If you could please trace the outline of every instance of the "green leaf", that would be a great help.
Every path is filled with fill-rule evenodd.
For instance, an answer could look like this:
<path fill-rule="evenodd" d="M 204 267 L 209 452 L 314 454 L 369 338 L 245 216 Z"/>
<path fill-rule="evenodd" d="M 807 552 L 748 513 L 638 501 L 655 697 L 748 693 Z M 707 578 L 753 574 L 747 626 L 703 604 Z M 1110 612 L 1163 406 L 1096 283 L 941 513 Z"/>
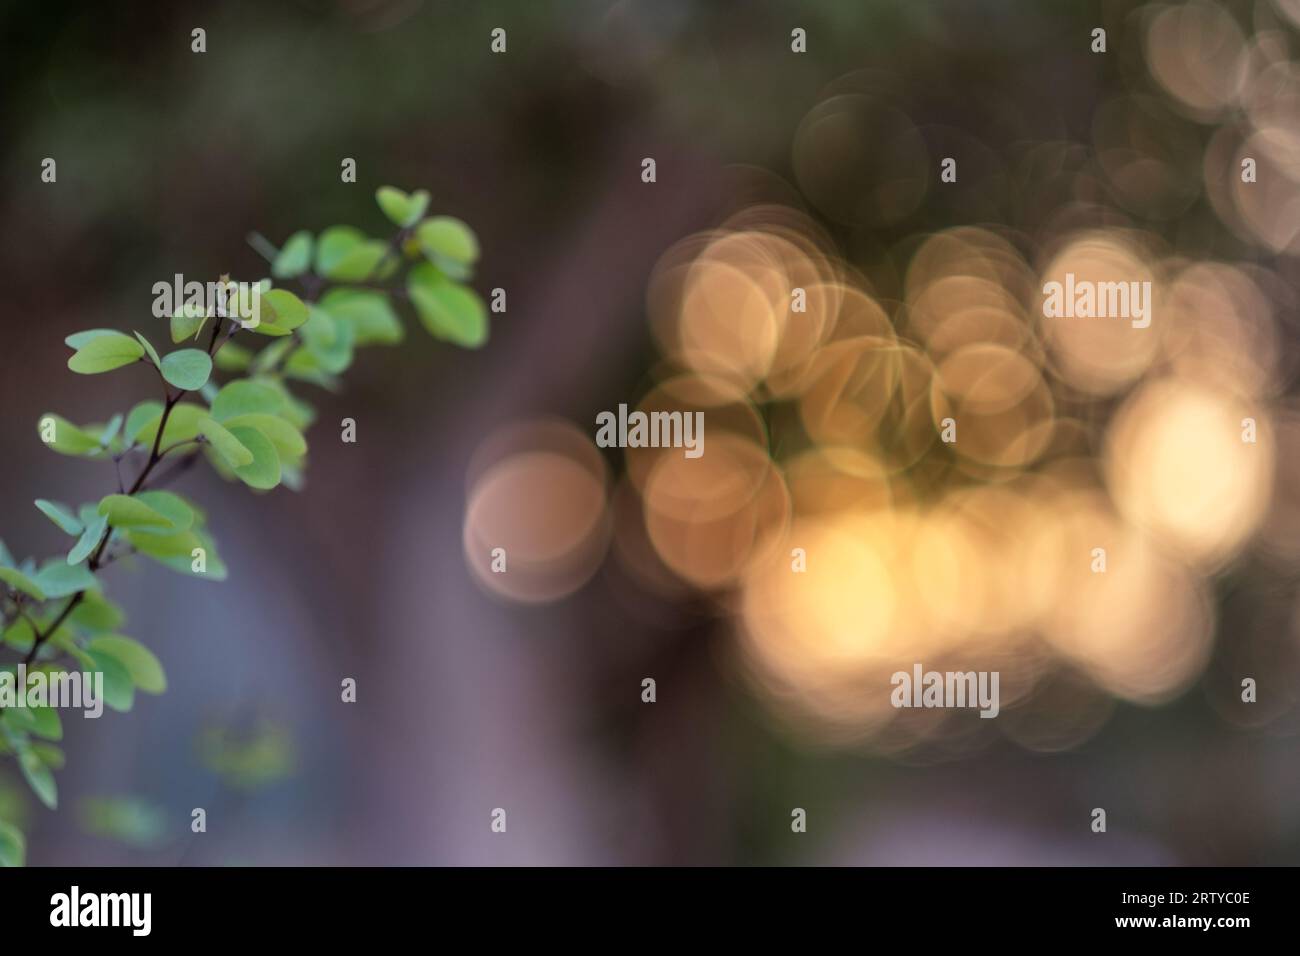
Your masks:
<path fill-rule="evenodd" d="M 38 421 L 38 436 L 53 450 L 65 455 L 84 456 L 98 455 L 103 451 L 98 438 L 58 415 L 46 412 Z"/>
<path fill-rule="evenodd" d="M 10 729 L 19 733 L 30 736 L 41 723 L 43 718 L 37 717 L 37 711 L 45 708 L 25 706 L 8 708 L 0 716 Z M 29 689 L 17 685 L 15 674 L 14 692 L 16 696 L 21 696 L 26 704 Z M 16 669 L 11 664 L 7 670 L 12 674 Z M 46 726 L 49 729 L 47 721 Z"/>
<path fill-rule="evenodd" d="M 240 425 L 230 429 L 231 434 L 246 448 L 253 454 L 253 461 L 249 464 L 234 469 L 237 476 L 251 487 L 266 490 L 276 487 L 280 482 L 280 459 L 272 442 L 257 429 L 247 425 Z"/>
<path fill-rule="evenodd" d="M 380 263 L 384 260 L 388 252 L 388 244 L 378 240 L 368 240 L 353 247 L 324 273 L 327 278 L 341 282 L 356 282 L 381 277 L 388 273 L 379 270 Z"/>
<path fill-rule="evenodd" d="M 237 380 L 229 383 L 222 388 L 212 403 L 211 417 L 220 423 L 239 415 L 261 413 L 275 414 L 285 407 L 285 396 L 269 384 L 250 380 Z"/>
<path fill-rule="evenodd" d="M 144 354 L 144 348 L 136 339 L 119 332 L 113 332 L 96 336 L 83 343 L 68 361 L 68 367 L 73 371 L 82 374 L 96 374 L 112 370 L 139 360 Z"/>
<path fill-rule="evenodd" d="M 61 720 L 57 711 L 49 706 L 39 706 L 23 708 L 31 719 L 30 732 L 35 735 L 50 740 L 61 740 L 63 736 L 63 729 Z"/>
<path fill-rule="evenodd" d="M 165 381 L 185 391 L 194 391 L 202 387 L 207 381 L 212 369 L 212 358 L 204 351 L 199 349 L 185 349 L 168 354 L 162 361 L 160 368 Z"/>
<path fill-rule="evenodd" d="M 144 530 L 132 530 L 127 532 L 128 539 L 137 550 L 151 557 L 172 557 L 189 556 L 193 549 L 202 546 L 197 531 L 193 529 L 173 534 L 151 533 Z"/>
<path fill-rule="evenodd" d="M 254 413 L 238 416 L 227 421 L 226 426 L 232 428 L 243 425 L 254 428 L 270 440 L 282 462 L 299 460 L 307 452 L 307 443 L 301 432 L 292 424 L 283 418 L 263 413 Z"/>
<path fill-rule="evenodd" d="M 227 342 L 218 349 L 214 357 L 214 364 L 217 369 L 230 372 L 242 372 L 248 368 L 253 357 L 253 352 L 233 342 Z"/>
<path fill-rule="evenodd" d="M 308 429 L 317 416 L 311 404 L 300 399 L 293 395 L 282 381 L 273 377 L 263 377 L 251 379 L 260 388 L 269 390 L 278 396 L 279 407 L 241 410 L 238 414 L 264 412 L 282 417 L 288 421 L 301 431 Z"/>
<path fill-rule="evenodd" d="M 170 518 L 153 507 L 139 496 L 130 496 L 122 494 L 112 494 L 101 499 L 98 509 L 99 513 L 107 518 L 112 526 L 122 528 L 150 528 L 166 532 L 175 530 Z"/>
<path fill-rule="evenodd" d="M 310 267 L 313 249 L 312 233 L 305 231 L 299 231 L 288 238 L 271 267 L 272 275 L 278 279 L 296 278 L 306 272 Z"/>
<path fill-rule="evenodd" d="M 307 430 L 316 419 L 316 411 L 310 404 L 286 393 L 286 407 L 279 414 L 301 431 Z"/>
<path fill-rule="evenodd" d="M 345 226 L 336 226 L 326 230 L 319 239 L 316 252 L 316 270 L 318 274 L 336 281 L 361 281 L 374 276 L 383 277 L 395 271 L 398 265 L 395 257 L 385 269 L 377 271 L 377 267 L 388 251 L 388 245 L 382 241 L 369 239 L 358 230 Z"/>
<path fill-rule="evenodd" d="M 387 296 L 376 292 L 340 288 L 332 290 L 320 299 L 319 306 L 330 314 L 337 322 L 351 325 L 354 345 L 358 347 L 370 344 L 396 344 L 402 341 L 404 334 L 403 326 L 391 306 Z"/>
<path fill-rule="evenodd" d="M 52 744 L 40 742 L 34 742 L 31 746 L 31 751 L 38 756 L 42 763 L 53 770 L 60 770 L 65 766 L 66 758 L 62 749 Z"/>
<path fill-rule="evenodd" d="M 437 338 L 447 340 L 466 348 L 479 348 L 487 341 L 488 329 L 486 308 L 475 292 L 450 280 L 429 263 L 423 263 L 411 269 L 407 279 L 408 291 L 421 321 L 429 332 Z"/>
<path fill-rule="evenodd" d="M 208 409 L 194 403 L 180 402 L 173 407 L 165 428 L 160 447 L 166 447 L 173 444 L 194 439 L 199 433 L 198 422 L 209 414 Z M 147 447 L 152 447 L 161 421 L 161 409 L 159 414 L 141 428 L 136 437 L 139 442 Z"/>
<path fill-rule="evenodd" d="M 427 191 L 419 190 L 410 195 L 392 186 L 381 186 L 376 193 L 376 200 L 382 211 L 392 222 L 400 227 L 411 227 L 423 216 L 430 198 Z"/>
<path fill-rule="evenodd" d="M 285 364 L 284 372 L 287 377 L 306 382 L 327 390 L 336 390 L 338 386 L 337 377 L 324 369 L 320 360 L 312 351 L 305 347 L 297 349 Z M 345 358 L 344 364 L 350 364 L 350 355 Z"/>
<path fill-rule="evenodd" d="M 273 289 L 261 297 L 261 308 L 270 314 L 266 317 L 273 325 L 290 332 L 307 321 L 307 304 L 286 289 Z"/>
<path fill-rule="evenodd" d="M 295 492 L 301 491 L 304 485 L 302 469 L 298 463 L 292 463 L 282 458 L 281 467 L 281 481 L 284 486 Z"/>
<path fill-rule="evenodd" d="M 128 442 L 135 442 L 138 438 L 139 432 L 151 422 L 156 422 L 159 418 L 163 409 L 162 403 L 155 400 L 147 400 L 136 405 L 129 411 L 123 428 L 125 437 Z"/>
<path fill-rule="evenodd" d="M 93 632 L 105 632 L 118 630 L 126 617 L 119 607 L 96 591 L 88 591 L 68 619 L 80 627 Z"/>
<path fill-rule="evenodd" d="M 72 638 L 68 636 L 66 631 L 61 630 L 49 639 L 49 643 L 70 656 L 77 662 L 83 672 L 93 672 L 96 668 L 93 660 Z"/>
<path fill-rule="evenodd" d="M 333 344 L 337 339 L 339 334 L 335 320 L 328 312 L 322 309 L 313 307 L 309 309 L 309 317 L 307 322 L 301 327 L 300 336 L 305 344 L 327 347 Z"/>
<path fill-rule="evenodd" d="M 98 515 L 86 525 L 80 537 L 68 554 L 66 559 L 68 564 L 75 565 L 88 558 L 98 545 L 107 529 L 108 518 L 102 515 Z"/>
<path fill-rule="evenodd" d="M 282 361 L 286 353 L 298 347 L 299 341 L 293 337 L 280 337 L 259 351 L 250 363 L 249 370 L 254 375 L 260 375 L 268 369 L 272 368 Z"/>
<path fill-rule="evenodd" d="M 165 691 L 167 684 L 164 671 L 156 656 L 142 644 L 130 638 L 119 635 L 105 635 L 93 639 L 86 645 L 86 650 L 93 655 L 104 654 L 114 658 L 125 667 L 135 685 L 139 690 L 152 694 L 160 694 Z"/>
<path fill-rule="evenodd" d="M 17 651 L 20 655 L 24 655 L 30 651 L 35 641 L 35 634 L 28 619 L 20 618 L 11 624 L 3 633 L 3 643 Z M 66 633 L 60 629 L 59 634 Z M 1 713 L 0 719 L 4 719 Z"/>
<path fill-rule="evenodd" d="M 263 334 L 280 336 L 287 335 L 307 321 L 309 313 L 307 306 L 292 292 L 282 289 L 274 289 L 262 295 L 260 308 L 258 325 L 252 326 L 253 330 Z"/>
<path fill-rule="evenodd" d="M 85 457 L 103 457 L 104 453 L 120 451 L 122 447 L 122 442 L 111 435 L 106 440 L 103 436 L 113 422 L 107 423 L 87 423 L 79 426 L 81 431 L 94 437 L 99 446 L 96 450 L 87 453 Z"/>
<path fill-rule="evenodd" d="M 178 344 L 183 341 L 197 338 L 208 317 L 205 309 L 193 303 L 185 305 L 179 310 L 173 314 L 170 320 L 170 335 L 173 343 Z"/>
<path fill-rule="evenodd" d="M 57 785 L 51 772 L 38 755 L 29 749 L 19 755 L 18 761 L 22 773 L 32 790 L 44 805 L 51 810 L 57 809 L 58 802 L 57 793 Z"/>
<path fill-rule="evenodd" d="M 480 253 L 477 237 L 466 223 L 453 217 L 441 216 L 425 220 L 416 231 L 416 237 L 425 256 L 435 265 L 454 278 L 467 279 Z"/>
<path fill-rule="evenodd" d="M 116 329 L 91 329 L 69 335 L 64 340 L 67 345 L 76 351 L 94 339 L 101 337 L 123 335 Z"/>
<path fill-rule="evenodd" d="M 40 601 L 46 600 L 46 595 L 38 583 L 16 568 L 8 567 L 0 567 L 0 581 L 4 581 L 12 588 L 22 592 Z"/>
<path fill-rule="evenodd" d="M 21 831 L 7 822 L 0 820 L 0 866 L 9 867 L 21 867 L 25 865 L 25 852 L 26 848 L 25 839 Z"/>
<path fill-rule="evenodd" d="M 250 464 L 253 460 L 253 454 L 245 447 L 222 425 L 211 418 L 205 418 L 199 424 L 202 433 L 230 467 L 234 469 Z"/>
<path fill-rule="evenodd" d="M 353 353 L 352 329 L 350 325 L 336 322 L 327 311 L 319 308 L 312 308 L 308 322 L 302 328 L 300 334 L 308 350 L 316 361 L 316 367 L 330 374 L 340 374 L 351 364 Z"/>
<path fill-rule="evenodd" d="M 214 540 L 205 532 L 192 530 L 182 534 L 168 537 L 147 535 L 129 532 L 128 537 L 140 553 L 180 573 L 213 581 L 222 581 L 226 579 L 228 572 L 216 549 Z M 203 549 L 207 570 L 195 571 L 195 548 Z"/>
<path fill-rule="evenodd" d="M 135 330 L 134 335 L 155 367 L 161 368 L 161 360 L 157 351 L 147 339 L 139 332 Z"/>
<path fill-rule="evenodd" d="M 356 247 L 366 241 L 366 237 L 361 231 L 349 226 L 333 226 L 322 232 L 317 242 L 315 254 L 316 264 L 315 272 L 326 276 L 340 260 Z"/>
<path fill-rule="evenodd" d="M 74 536 L 81 534 L 83 529 L 81 522 L 68 510 L 66 506 L 43 499 L 36 499 L 34 503 L 38 509 L 67 534 Z"/>
<path fill-rule="evenodd" d="M 95 575 L 82 565 L 69 565 L 64 558 L 52 558 L 44 564 L 35 576 L 36 583 L 45 595 L 46 599 L 65 597 L 81 591 L 98 587 Z"/>
<path fill-rule="evenodd" d="M 121 712 L 129 712 L 133 705 L 135 685 L 126 667 L 113 656 L 104 652 L 87 649 L 86 652 L 94 663 L 94 669 L 103 673 L 103 689 L 104 703 L 112 709 Z"/>
<path fill-rule="evenodd" d="M 134 496 L 135 500 L 144 504 L 167 519 L 170 524 L 164 531 L 169 534 L 182 532 L 189 529 L 194 522 L 195 516 L 189 504 L 177 494 L 162 490 L 141 491 Z"/>
<path fill-rule="evenodd" d="M 113 443 L 120 431 L 124 421 L 124 417 L 120 414 L 115 414 L 104 427 L 100 434 L 99 439 L 100 446 L 108 446 Z"/>

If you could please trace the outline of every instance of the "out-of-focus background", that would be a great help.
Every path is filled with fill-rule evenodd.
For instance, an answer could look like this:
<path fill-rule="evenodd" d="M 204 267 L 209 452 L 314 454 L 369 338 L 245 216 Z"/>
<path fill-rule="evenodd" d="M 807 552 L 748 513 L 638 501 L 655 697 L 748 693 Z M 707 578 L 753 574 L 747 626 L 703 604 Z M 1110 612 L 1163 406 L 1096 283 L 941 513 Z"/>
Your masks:
<path fill-rule="evenodd" d="M 469 221 L 484 248 L 475 286 L 509 295 L 483 351 L 460 352 L 413 333 L 399 351 L 364 351 L 339 394 L 320 393 L 305 491 L 255 496 L 198 468 L 181 487 L 208 509 L 231 579 L 210 585 L 146 564 L 107 572 L 132 634 L 163 659 L 170 690 L 96 722 L 68 718 L 59 812 L 37 807 L 10 766 L 0 771 L 0 814 L 24 825 L 32 864 L 848 864 L 1279 864 L 1300 862 L 1300 683 L 1296 257 L 1300 249 L 1300 4 L 1084 2 L 448 2 L 345 0 L 339 2 L 5 6 L 0 381 L 0 534 L 16 554 L 53 554 L 62 540 L 31 499 L 86 500 L 111 491 L 107 466 L 52 455 L 34 435 L 42 412 L 98 421 L 152 393 L 143 370 L 87 379 L 67 372 L 64 335 L 88 327 L 153 329 L 151 285 L 174 275 L 256 274 L 265 267 L 244 238 L 347 223 L 383 233 L 375 187 L 429 188 L 432 210 Z M 593 446 L 595 414 L 622 404 L 706 409 L 706 472 Z M 1153 328 L 1051 326 L 1035 294 L 1063 273 L 1153 281 Z M 899 713 L 888 706 L 888 673 L 913 664 L 1002 670 L 1003 714 Z M 946 409 L 971 426 L 950 450 L 934 436 Z M 495 581 L 485 554 L 500 539 L 519 562 Z M 793 285 L 810 289 L 807 327 L 784 312 Z M 808 550 L 808 585 L 790 571 L 791 547 Z M 1109 549 L 1105 579 L 1087 569 L 1094 546 Z M 357 420 L 357 444 L 336 441 L 341 417 Z M 1258 442 L 1236 441 L 1241 418 L 1258 422 Z M 342 678 L 357 679 L 358 703 L 339 702 Z M 192 808 L 207 809 L 207 834 L 190 834 Z M 356 158 L 357 184 L 339 182 L 342 158 Z M 42 158 L 57 159 L 58 183 L 40 182 Z M 1258 680 L 1258 702 L 1240 701 L 1241 678 Z M 791 809 L 807 810 L 807 834 L 791 833 Z M 490 832 L 493 809 L 508 811 L 507 834 Z M 957 182 L 940 181 L 943 158 L 957 158 Z M 207 53 L 190 52 L 193 28 L 206 29 Z"/>

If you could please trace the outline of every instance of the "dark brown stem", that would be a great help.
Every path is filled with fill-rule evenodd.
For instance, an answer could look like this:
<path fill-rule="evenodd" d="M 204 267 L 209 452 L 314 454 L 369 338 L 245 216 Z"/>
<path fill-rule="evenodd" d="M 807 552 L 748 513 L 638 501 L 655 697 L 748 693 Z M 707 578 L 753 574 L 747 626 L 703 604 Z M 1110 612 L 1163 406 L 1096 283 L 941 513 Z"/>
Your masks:
<path fill-rule="evenodd" d="M 42 645 L 62 624 L 72 612 L 84 599 L 85 592 L 81 591 L 73 595 L 60 613 L 42 634 L 33 626 L 35 638 L 32 646 L 23 660 L 24 665 L 30 665 L 35 659 Z"/>

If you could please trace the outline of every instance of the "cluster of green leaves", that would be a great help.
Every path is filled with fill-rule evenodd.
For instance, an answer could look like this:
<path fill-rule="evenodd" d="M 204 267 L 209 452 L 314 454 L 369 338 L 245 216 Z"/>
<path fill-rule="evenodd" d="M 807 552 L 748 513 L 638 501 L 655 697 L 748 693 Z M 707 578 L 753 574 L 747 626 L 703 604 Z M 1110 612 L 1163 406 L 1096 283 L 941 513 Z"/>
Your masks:
<path fill-rule="evenodd" d="M 261 491 L 301 488 L 308 447 L 304 434 L 317 413 L 290 389 L 297 382 L 334 389 L 362 346 L 400 344 L 405 336 L 397 302 L 407 301 L 421 324 L 435 337 L 467 348 L 481 347 L 488 337 L 487 309 L 468 283 L 480 254 L 476 236 L 464 222 L 447 216 L 426 217 L 430 194 L 382 187 L 375 199 L 397 231 L 388 240 L 373 238 L 350 226 L 332 226 L 318 235 L 297 231 L 278 249 L 256 236 L 272 275 L 259 281 L 260 321 L 243 328 L 235 309 L 209 311 L 206 302 L 178 303 L 167 330 L 176 349 L 163 355 L 143 333 L 94 328 L 68 337 L 70 370 L 91 376 L 138 364 L 151 366 L 162 385 L 162 399 L 149 398 L 100 422 L 78 425 L 52 412 L 40 417 L 37 430 L 45 445 L 63 455 L 113 463 L 117 491 L 75 506 L 39 498 L 34 504 L 69 540 L 67 552 L 41 562 L 16 559 L 0 541 L 0 649 L 15 656 L 1 670 L 102 672 L 105 705 L 120 712 L 131 709 L 136 692 L 163 693 L 167 682 L 161 663 L 143 644 L 120 633 L 123 611 L 104 595 L 101 571 L 119 558 L 136 553 L 183 574 L 219 582 L 228 574 L 197 503 L 160 486 L 201 458 L 223 477 Z M 0 755 L 12 756 L 37 799 L 53 810 L 59 801 L 54 772 L 63 766 L 61 718 L 51 707 L 0 708 Z M 21 831 L 0 818 L 0 865 L 22 863 L 25 850 Z M 223 276 L 227 295 L 237 287 Z"/>

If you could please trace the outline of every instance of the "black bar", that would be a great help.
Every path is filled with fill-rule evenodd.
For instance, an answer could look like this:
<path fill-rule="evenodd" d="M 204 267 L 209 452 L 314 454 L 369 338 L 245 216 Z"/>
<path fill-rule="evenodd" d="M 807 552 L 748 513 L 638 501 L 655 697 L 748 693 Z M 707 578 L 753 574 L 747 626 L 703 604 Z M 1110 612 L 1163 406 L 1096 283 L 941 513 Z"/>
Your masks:
<path fill-rule="evenodd" d="M 1181 942 L 1197 936 L 1229 944 L 1254 931 L 1277 933 L 1287 927 L 1295 873 L 1286 869 L 591 869 L 289 868 L 89 869 L 37 868 L 0 872 L 0 896 L 4 901 L 4 938 L 10 943 L 29 937 L 138 940 L 204 944 L 290 938 L 298 942 L 372 942 L 436 927 L 435 940 L 449 945 L 462 930 L 480 943 L 534 931 L 532 943 L 598 936 L 609 929 L 635 937 L 660 935 L 680 941 L 693 924 L 740 938 L 847 932 L 852 940 L 913 938 L 926 944 L 947 940 L 982 945 L 1021 940 L 1062 941 L 1099 938 Z M 76 885 L 83 914 L 101 906 L 100 894 L 149 894 L 149 934 L 137 937 L 131 926 L 52 926 L 58 893 L 70 898 Z M 143 927 L 143 896 L 133 911 L 117 896 L 102 912 L 120 911 L 119 922 Z"/>

